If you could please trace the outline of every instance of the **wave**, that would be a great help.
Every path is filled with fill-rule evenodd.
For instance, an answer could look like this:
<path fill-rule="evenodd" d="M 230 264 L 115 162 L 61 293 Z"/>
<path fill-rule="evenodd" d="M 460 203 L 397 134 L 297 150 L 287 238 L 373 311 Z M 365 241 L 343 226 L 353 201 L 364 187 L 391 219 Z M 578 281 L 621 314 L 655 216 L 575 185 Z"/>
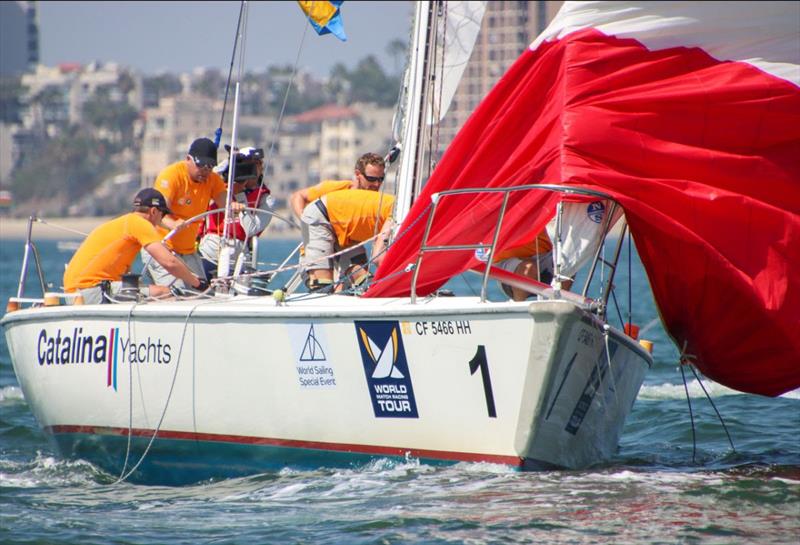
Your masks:
<path fill-rule="evenodd" d="M 11 403 L 20 401 L 24 401 L 24 396 L 21 390 L 18 386 L 7 386 L 0 389 L 0 405 L 7 402 Z"/>
<path fill-rule="evenodd" d="M 663 383 L 659 385 L 644 385 L 641 389 L 638 396 L 639 399 L 652 400 L 685 399 L 686 393 L 683 384 Z M 730 395 L 749 395 L 708 380 L 704 380 L 702 384 L 711 397 L 718 397 Z M 698 380 L 694 379 L 687 383 L 689 394 L 691 398 L 704 398 L 705 394 Z M 782 394 L 778 397 L 786 399 L 800 399 L 800 388 Z"/>
<path fill-rule="evenodd" d="M 35 488 L 44 486 L 51 487 L 59 487 L 91 484 L 108 480 L 108 476 L 88 462 L 80 460 L 65 460 L 48 455 L 38 451 L 36 457 L 32 460 L 21 462 L 8 459 L 0 459 L 0 487 L 7 488 Z"/>

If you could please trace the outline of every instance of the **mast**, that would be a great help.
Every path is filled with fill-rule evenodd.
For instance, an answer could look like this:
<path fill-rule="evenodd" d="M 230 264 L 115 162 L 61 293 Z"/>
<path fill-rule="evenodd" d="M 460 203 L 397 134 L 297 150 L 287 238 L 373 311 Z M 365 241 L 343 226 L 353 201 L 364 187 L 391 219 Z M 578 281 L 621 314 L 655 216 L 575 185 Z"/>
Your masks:
<path fill-rule="evenodd" d="M 239 39 L 241 44 L 234 97 L 234 105 L 232 125 L 227 190 L 222 243 L 218 264 L 217 275 L 221 278 L 227 276 L 230 270 L 231 258 L 234 252 L 235 237 L 234 224 L 235 219 L 231 211 L 231 206 L 233 198 L 233 181 L 235 177 L 237 150 L 237 142 L 240 90 L 240 86 L 244 65 L 245 41 L 247 21 L 248 2 L 244 0 L 242 4 L 242 22 Z"/>
<path fill-rule="evenodd" d="M 423 127 L 429 116 L 427 94 L 430 77 L 430 60 L 435 51 L 433 47 L 436 29 L 436 1 L 421 1 L 416 3 L 414 24 L 409 65 L 405 79 L 404 132 L 401 145 L 402 155 L 399 170 L 395 218 L 399 225 L 405 218 L 420 188 L 424 162 L 422 158 L 424 147 L 422 143 L 424 135 Z"/>
<path fill-rule="evenodd" d="M 431 160 L 435 151 L 429 128 L 441 122 L 447 111 L 474 47 L 486 8 L 486 1 L 458 1 L 436 0 L 417 2 L 412 36 L 411 53 L 405 78 L 402 105 L 404 132 L 400 146 L 403 154 L 398 173 L 396 220 L 402 222 L 433 168 Z"/>

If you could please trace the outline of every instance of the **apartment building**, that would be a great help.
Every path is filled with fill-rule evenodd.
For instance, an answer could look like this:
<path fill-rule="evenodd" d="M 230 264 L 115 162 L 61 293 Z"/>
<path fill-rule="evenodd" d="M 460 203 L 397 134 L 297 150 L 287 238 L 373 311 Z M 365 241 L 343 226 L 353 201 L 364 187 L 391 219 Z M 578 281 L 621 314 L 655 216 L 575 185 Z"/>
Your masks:
<path fill-rule="evenodd" d="M 222 108 L 222 101 L 192 94 L 182 94 L 160 99 L 158 107 L 144 109 L 144 126 L 142 142 L 140 172 L 142 186 L 151 186 L 159 173 L 164 167 L 185 157 L 190 145 L 196 138 L 207 137 L 213 139 L 215 127 L 219 124 Z"/>
<path fill-rule="evenodd" d="M 350 106 L 328 104 L 288 118 L 285 123 L 276 145 L 270 180 L 270 187 L 279 204 L 283 204 L 290 193 L 328 179 L 352 179 L 356 159 L 364 153 L 373 152 L 383 155 L 388 151 L 391 140 L 390 135 L 393 110 L 370 104 L 357 103 Z"/>
<path fill-rule="evenodd" d="M 515 1 L 498 0 L 487 3 L 480 31 L 473 51 L 446 116 L 438 125 L 438 157 L 444 152 L 455 135 L 480 102 L 488 93 L 497 81 L 554 17 L 563 3 L 559 1 Z"/>
<path fill-rule="evenodd" d="M 50 134 L 58 130 L 59 125 L 67 124 L 76 124 L 81 122 L 84 104 L 100 88 L 106 88 L 112 101 L 125 101 L 138 111 L 142 106 L 142 80 L 141 76 L 115 63 L 104 63 L 94 62 L 84 66 L 74 63 L 63 63 L 54 67 L 37 65 L 34 70 L 21 76 L 21 84 L 28 90 L 23 100 L 29 107 L 22 114 L 22 125 L 27 128 L 44 126 Z M 120 86 L 124 80 L 129 88 Z"/>
<path fill-rule="evenodd" d="M 1 1 L 0 6 L 0 77 L 19 75 L 34 68 L 39 63 L 39 30 L 37 2 L 33 1 Z"/>

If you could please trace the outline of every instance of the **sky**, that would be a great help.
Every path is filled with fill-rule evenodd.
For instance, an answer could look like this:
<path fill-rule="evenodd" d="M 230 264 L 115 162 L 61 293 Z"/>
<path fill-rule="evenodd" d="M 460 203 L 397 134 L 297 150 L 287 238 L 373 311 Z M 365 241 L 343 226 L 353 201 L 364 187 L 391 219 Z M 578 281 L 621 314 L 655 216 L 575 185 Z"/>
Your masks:
<path fill-rule="evenodd" d="M 230 65 L 240 1 L 131 1 L 127 2 L 39 1 L 40 42 L 40 62 L 51 67 L 64 62 L 88 63 L 95 60 L 120 63 L 150 75 L 161 71 L 188 72 L 198 67 L 216 67 L 226 72 Z M 318 76 L 327 76 L 335 63 L 341 62 L 350 67 L 369 54 L 374 54 L 388 72 L 395 73 L 395 61 L 385 50 L 392 39 L 408 40 L 414 3 L 407 1 L 347 1 L 342 4 L 341 13 L 348 39 L 345 43 L 330 35 L 319 36 L 313 31 L 296 1 L 248 1 L 249 14 L 245 37 L 245 70 L 261 70 L 273 64 L 294 65 L 300 49 L 299 66 Z"/>

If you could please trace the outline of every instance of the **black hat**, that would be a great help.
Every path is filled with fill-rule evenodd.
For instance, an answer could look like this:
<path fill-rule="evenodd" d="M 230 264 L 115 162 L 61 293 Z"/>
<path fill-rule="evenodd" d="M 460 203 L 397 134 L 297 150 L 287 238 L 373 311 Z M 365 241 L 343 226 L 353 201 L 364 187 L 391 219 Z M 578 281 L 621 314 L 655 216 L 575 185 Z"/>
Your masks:
<path fill-rule="evenodd" d="M 198 164 L 203 165 L 215 166 L 217 163 L 217 148 L 213 141 L 207 138 L 198 138 L 190 146 L 188 154 L 193 157 Z"/>
<path fill-rule="evenodd" d="M 133 206 L 138 207 L 142 206 L 147 207 L 155 207 L 162 211 L 165 214 L 172 214 L 171 210 L 168 207 L 165 197 L 157 190 L 153 188 L 146 188 L 139 191 L 136 195 L 133 202 Z"/>
<path fill-rule="evenodd" d="M 249 146 L 236 150 L 238 158 L 237 165 L 239 161 L 259 161 L 263 160 L 264 156 L 264 148 L 257 148 Z M 231 150 L 231 146 L 225 143 L 224 147 L 230 155 Z"/>

